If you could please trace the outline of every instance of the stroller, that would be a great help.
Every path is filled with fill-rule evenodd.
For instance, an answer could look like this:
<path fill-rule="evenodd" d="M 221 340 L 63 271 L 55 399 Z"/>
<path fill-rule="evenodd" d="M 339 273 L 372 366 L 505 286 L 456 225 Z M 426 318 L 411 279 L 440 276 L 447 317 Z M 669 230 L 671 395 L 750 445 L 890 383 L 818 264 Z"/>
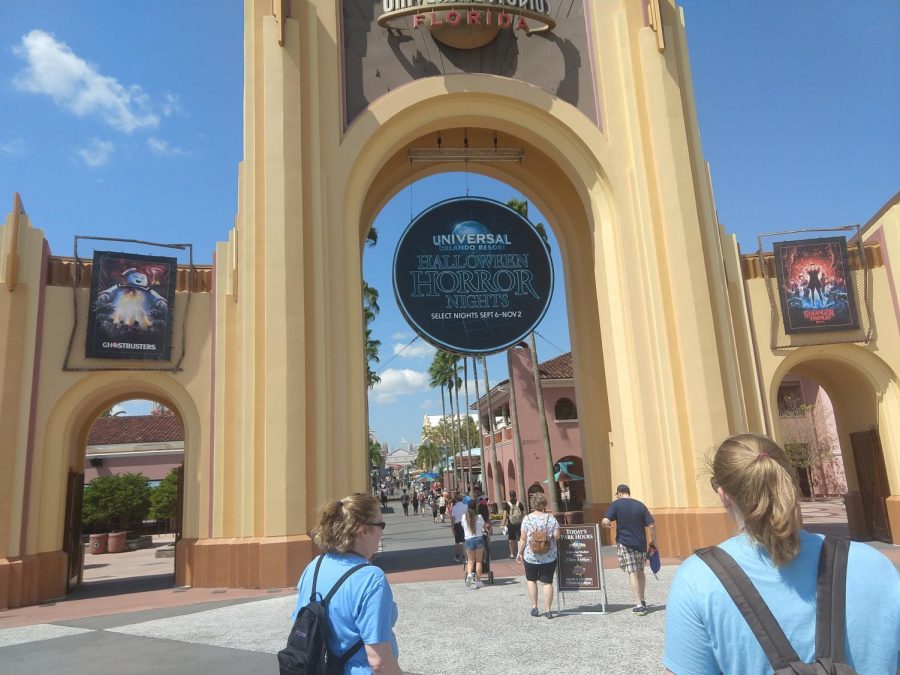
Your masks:
<path fill-rule="evenodd" d="M 483 541 L 482 556 L 482 581 L 486 581 L 492 584 L 494 583 L 494 576 L 493 572 L 490 568 L 491 556 L 491 535 L 485 530 L 482 536 Z M 466 560 L 463 563 L 463 578 L 465 579 L 468 569 Z"/>

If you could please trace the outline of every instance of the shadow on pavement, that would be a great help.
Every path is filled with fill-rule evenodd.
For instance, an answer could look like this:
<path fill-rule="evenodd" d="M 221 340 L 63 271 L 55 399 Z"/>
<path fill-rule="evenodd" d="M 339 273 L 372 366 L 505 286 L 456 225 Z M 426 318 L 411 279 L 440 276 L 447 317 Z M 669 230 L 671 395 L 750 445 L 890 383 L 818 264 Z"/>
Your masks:
<path fill-rule="evenodd" d="M 66 600 L 77 600 L 112 596 L 150 591 L 169 590 L 175 588 L 175 574 L 171 573 L 105 580 L 98 580 L 85 582 L 71 591 L 66 596 Z"/>

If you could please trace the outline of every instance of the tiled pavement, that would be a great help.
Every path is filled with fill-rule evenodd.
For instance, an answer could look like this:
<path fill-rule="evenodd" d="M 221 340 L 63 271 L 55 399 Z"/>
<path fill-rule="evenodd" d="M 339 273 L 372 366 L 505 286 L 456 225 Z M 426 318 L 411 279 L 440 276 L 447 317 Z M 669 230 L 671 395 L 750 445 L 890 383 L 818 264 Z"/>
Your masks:
<path fill-rule="evenodd" d="M 648 579 L 648 599 L 657 610 L 642 618 L 630 613 L 630 595 L 624 575 L 617 571 L 611 548 L 605 549 L 608 614 L 600 614 L 601 593 L 568 594 L 564 600 L 569 609 L 583 608 L 588 614 L 565 614 L 551 621 L 529 617 L 521 568 L 508 558 L 505 541 L 493 542 L 495 583 L 475 592 L 463 586 L 461 566 L 453 562 L 449 525 L 432 524 L 430 518 L 405 517 L 388 508 L 384 552 L 378 561 L 387 569 L 401 614 L 396 629 L 401 652 L 401 664 L 406 672 L 476 673 L 499 672 L 544 673 L 554 670 L 576 673 L 661 672 L 665 596 L 679 561 L 667 560 L 657 580 Z M 133 558 L 127 561 L 132 571 L 143 569 L 149 574 L 129 581 L 98 580 L 88 584 L 68 599 L 39 607 L 0 612 L 0 673 L 192 673 L 213 667 L 218 675 L 276 672 L 273 654 L 282 646 L 295 598 L 291 590 L 172 589 L 172 575 L 159 575 L 159 566 Z M 840 533 L 842 508 L 837 500 L 803 504 L 807 529 Z M 536 658 L 535 642 L 556 646 L 556 656 Z M 878 546 L 898 564 L 900 547 Z M 115 558 L 97 555 L 111 568 L 96 576 L 112 576 Z M 143 590 L 122 595 L 122 588 Z"/>

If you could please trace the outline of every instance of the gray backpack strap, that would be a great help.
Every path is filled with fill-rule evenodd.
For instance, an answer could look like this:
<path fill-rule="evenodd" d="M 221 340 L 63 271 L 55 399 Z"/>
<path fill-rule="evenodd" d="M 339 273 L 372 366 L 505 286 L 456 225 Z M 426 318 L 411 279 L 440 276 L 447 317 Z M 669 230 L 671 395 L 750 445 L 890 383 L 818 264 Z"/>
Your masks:
<path fill-rule="evenodd" d="M 758 641 L 775 672 L 785 669 L 789 672 L 793 664 L 800 665 L 800 660 L 772 613 L 746 574 L 728 553 L 718 547 L 714 546 L 695 551 L 699 558 L 706 563 L 719 579 L 746 621 Z"/>
<path fill-rule="evenodd" d="M 816 657 L 821 660 L 828 659 L 833 663 L 845 663 L 846 585 L 846 579 L 850 544 L 848 540 L 825 536 L 819 560 L 817 591 L 816 640 Z"/>

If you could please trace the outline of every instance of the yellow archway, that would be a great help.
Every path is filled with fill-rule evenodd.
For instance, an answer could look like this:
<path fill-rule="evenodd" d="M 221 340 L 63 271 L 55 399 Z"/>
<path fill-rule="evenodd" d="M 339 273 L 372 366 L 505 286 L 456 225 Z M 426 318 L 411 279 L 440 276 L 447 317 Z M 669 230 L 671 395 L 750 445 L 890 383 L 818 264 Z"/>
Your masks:
<path fill-rule="evenodd" d="M 94 421 L 101 412 L 116 402 L 135 398 L 153 400 L 163 404 L 179 416 L 185 430 L 185 461 L 184 524 L 186 537 L 196 537 L 196 515 L 200 509 L 199 485 L 200 440 L 202 436 L 200 415 L 193 399 L 181 384 L 167 373 L 145 373 L 101 372 L 88 375 L 67 390 L 56 403 L 48 419 L 42 448 L 43 465 L 37 490 L 31 503 L 36 515 L 34 526 L 27 528 L 26 535 L 37 539 L 27 542 L 29 547 L 41 552 L 58 551 L 62 542 L 65 512 L 66 477 L 69 467 L 82 470 L 87 436 Z M 64 575 L 61 582 L 64 593 L 65 579 Z M 178 573 L 176 568 L 176 582 L 180 584 Z"/>
<path fill-rule="evenodd" d="M 573 351 L 585 373 L 577 382 L 579 400 L 596 413 L 583 423 L 588 427 L 581 438 L 608 439 L 611 428 L 601 336 L 613 331 L 614 313 L 608 294 L 597 294 L 598 279 L 578 272 L 591 269 L 598 275 L 619 275 L 620 260 L 596 261 L 596 256 L 614 249 L 612 191 L 598 155 L 592 148 L 605 148 L 609 143 L 600 130 L 572 106 L 556 101 L 553 112 L 554 100 L 546 92 L 520 82 L 504 81 L 501 86 L 491 76 L 469 75 L 465 87 L 451 92 L 428 79 L 409 84 L 402 93 L 415 99 L 416 105 L 405 106 L 399 96 L 380 99 L 349 131 L 341 147 L 357 155 L 349 176 L 345 222 L 358 224 L 359 251 L 364 249 L 365 236 L 376 214 L 391 197 L 421 177 L 445 171 L 472 171 L 503 181 L 527 196 L 548 219 L 560 246 L 569 310 L 569 325 Z M 435 148 L 438 134 L 443 148 L 493 148 L 495 139 L 506 147 L 523 151 L 520 162 L 410 161 L 407 150 Z M 597 492 L 596 504 L 603 503 L 612 483 L 608 443 L 595 443 L 584 449 L 590 486 Z M 577 180 L 578 175 L 595 177 L 593 184 Z"/>
<path fill-rule="evenodd" d="M 767 394 L 769 408 L 773 417 L 777 416 L 777 397 L 779 385 L 788 373 L 803 375 L 817 382 L 826 392 L 832 401 L 849 491 L 846 498 L 849 525 L 852 536 L 862 536 L 869 529 L 864 520 L 856 462 L 852 450 L 850 434 L 855 432 L 876 430 L 884 447 L 895 447 L 900 437 L 900 384 L 896 374 L 882 359 L 865 348 L 847 344 L 798 349 L 780 363 L 774 374 Z M 891 453 L 885 453 L 884 460 L 890 494 L 896 493 L 900 484 L 896 459 Z"/>

